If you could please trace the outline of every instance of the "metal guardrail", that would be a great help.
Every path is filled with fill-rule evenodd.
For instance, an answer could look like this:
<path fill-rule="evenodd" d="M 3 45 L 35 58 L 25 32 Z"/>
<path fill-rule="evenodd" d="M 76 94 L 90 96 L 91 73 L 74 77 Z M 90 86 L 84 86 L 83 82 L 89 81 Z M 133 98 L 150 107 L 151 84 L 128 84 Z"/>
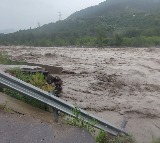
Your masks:
<path fill-rule="evenodd" d="M 2 87 L 6 87 L 14 90 L 25 95 L 29 96 L 42 102 L 62 112 L 72 116 L 76 116 L 72 112 L 75 107 L 75 106 L 64 101 L 51 94 L 29 84 L 14 77 L 8 74 L 1 71 L 0 72 L 0 84 Z M 103 130 L 107 132 L 112 135 L 116 135 L 115 136 L 121 133 L 127 134 L 127 132 L 125 132 L 124 128 L 118 128 L 114 126 L 108 122 L 101 119 L 97 117 L 92 115 L 81 109 L 79 109 L 80 111 L 79 116 L 77 117 L 82 118 L 87 122 L 89 122 L 95 120 L 96 122 L 95 127 Z"/>

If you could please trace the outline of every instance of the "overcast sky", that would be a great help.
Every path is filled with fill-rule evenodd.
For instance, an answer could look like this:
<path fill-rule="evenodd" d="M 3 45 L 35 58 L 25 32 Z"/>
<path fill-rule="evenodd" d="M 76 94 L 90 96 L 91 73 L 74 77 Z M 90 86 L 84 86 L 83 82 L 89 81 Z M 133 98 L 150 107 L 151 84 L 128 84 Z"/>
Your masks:
<path fill-rule="evenodd" d="M 104 0 L 0 0 L 0 30 L 9 29 L 13 29 L 17 30 L 22 29 L 27 29 L 37 27 L 39 21 L 40 25 L 41 25 L 57 21 L 59 18 L 58 13 L 61 12 L 62 14 L 62 19 L 64 19 L 76 11 L 78 11 L 87 7 L 99 4 L 101 2 L 106 1 Z"/>

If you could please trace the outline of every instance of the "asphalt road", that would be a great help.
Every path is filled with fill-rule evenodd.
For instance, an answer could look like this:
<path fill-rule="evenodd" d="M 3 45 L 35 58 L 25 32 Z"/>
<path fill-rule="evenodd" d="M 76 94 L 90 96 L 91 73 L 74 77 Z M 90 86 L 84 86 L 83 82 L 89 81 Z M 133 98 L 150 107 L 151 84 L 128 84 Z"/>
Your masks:
<path fill-rule="evenodd" d="M 95 141 L 93 137 L 86 131 L 85 130 L 70 126 L 62 124 L 49 123 L 29 116 L 16 113 L 10 113 L 0 110 L 0 143 L 95 143 Z"/>

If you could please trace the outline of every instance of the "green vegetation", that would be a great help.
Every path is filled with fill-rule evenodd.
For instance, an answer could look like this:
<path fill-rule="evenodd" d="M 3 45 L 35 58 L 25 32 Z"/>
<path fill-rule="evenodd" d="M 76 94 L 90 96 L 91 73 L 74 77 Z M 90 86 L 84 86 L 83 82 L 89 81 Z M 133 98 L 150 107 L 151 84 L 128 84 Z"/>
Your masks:
<path fill-rule="evenodd" d="M 106 141 L 106 132 L 102 130 L 100 130 L 98 136 L 96 138 L 96 143 L 105 143 Z"/>
<path fill-rule="evenodd" d="M 17 45 L 40 46 L 76 46 L 83 47 L 81 46 L 92 47 L 123 46 L 140 47 L 159 46 L 160 44 L 160 0 L 134 0 L 107 0 L 96 6 L 90 7 L 80 11 L 74 13 L 66 19 L 62 21 L 58 21 L 55 23 L 50 23 L 34 29 L 20 30 L 14 33 L 10 34 L 0 34 L 0 45 Z"/>
<path fill-rule="evenodd" d="M 67 124 L 79 127 L 87 130 L 91 133 L 94 133 L 95 131 L 94 127 L 93 127 L 96 123 L 96 121 L 92 120 L 89 122 L 84 121 L 84 119 L 79 117 L 80 111 L 76 106 L 74 109 L 73 107 L 72 113 L 73 111 L 73 115 L 76 117 L 71 117 L 67 119 Z"/>
<path fill-rule="evenodd" d="M 31 74 L 23 73 L 20 69 L 14 68 L 16 69 L 12 69 L 5 71 L 7 72 L 21 80 L 27 82 L 44 90 L 50 92 L 52 90 L 54 90 L 54 86 L 48 84 L 43 74 L 41 73 Z M 15 91 L 8 89 L 4 88 L 3 91 L 5 93 L 15 98 L 23 101 L 34 106 L 38 107 L 42 109 L 47 110 L 47 106 L 43 103 L 37 100 L 27 96 L 21 94 Z"/>
<path fill-rule="evenodd" d="M 5 110 L 6 108 L 7 102 L 3 104 L 0 104 L 0 109 Z"/>
<path fill-rule="evenodd" d="M 108 134 L 102 131 L 101 131 L 97 137 L 96 139 L 97 143 L 135 143 L 135 139 L 134 141 L 133 138 L 130 136 L 124 135 L 120 135 L 115 137 L 111 136 Z"/>
<path fill-rule="evenodd" d="M 153 142 L 151 143 L 160 143 L 160 138 L 153 140 Z"/>
<path fill-rule="evenodd" d="M 132 140 L 134 139 L 130 136 L 124 135 L 120 135 L 115 137 L 111 136 L 102 130 L 100 130 L 98 136 L 96 138 L 96 142 L 99 143 L 135 143 L 135 140 Z"/>
<path fill-rule="evenodd" d="M 13 112 L 11 111 L 13 110 L 6 107 L 7 105 L 7 100 L 5 103 L 1 104 L 0 105 L 0 110 L 2 110 L 6 112 Z"/>
<path fill-rule="evenodd" d="M 41 89 L 49 92 L 53 90 L 54 90 L 55 87 L 52 85 L 48 84 L 45 77 L 42 73 L 38 73 L 38 72 L 34 74 L 25 73 L 20 70 L 22 69 L 17 68 L 13 68 L 5 71 L 12 75 L 23 81 L 27 82 L 35 86 L 40 88 Z"/>

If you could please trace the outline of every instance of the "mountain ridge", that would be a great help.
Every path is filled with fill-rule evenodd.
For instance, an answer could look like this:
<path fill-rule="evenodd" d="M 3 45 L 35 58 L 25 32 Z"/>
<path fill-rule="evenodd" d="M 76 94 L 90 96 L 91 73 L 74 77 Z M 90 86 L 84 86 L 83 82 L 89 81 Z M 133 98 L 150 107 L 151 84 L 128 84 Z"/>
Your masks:
<path fill-rule="evenodd" d="M 98 5 L 87 8 L 74 13 L 70 16 L 68 17 L 69 19 L 76 18 L 82 18 L 87 17 L 85 18 L 100 16 L 109 16 L 111 14 L 116 13 L 113 11 L 124 10 L 128 10 L 130 9 L 134 11 L 132 12 L 146 12 L 150 10 L 152 11 L 156 9 L 158 10 L 160 7 L 160 1 L 158 0 L 151 0 L 153 1 L 147 0 L 117 0 L 106 0 Z M 89 15 L 92 14 L 92 16 Z M 134 8 L 136 9 L 133 9 Z"/>
<path fill-rule="evenodd" d="M 0 34 L 0 44 L 3 45 L 15 44 L 16 45 L 21 44 L 37 46 L 68 46 L 72 45 L 81 46 L 117 46 L 155 46 L 160 45 L 160 0 L 133 0 L 119 0 L 118 2 L 115 0 L 106 0 L 98 5 L 90 7 L 74 13 L 64 20 L 53 23 L 46 24 L 40 27 L 34 28 L 36 29 L 20 30 L 11 34 Z"/>

